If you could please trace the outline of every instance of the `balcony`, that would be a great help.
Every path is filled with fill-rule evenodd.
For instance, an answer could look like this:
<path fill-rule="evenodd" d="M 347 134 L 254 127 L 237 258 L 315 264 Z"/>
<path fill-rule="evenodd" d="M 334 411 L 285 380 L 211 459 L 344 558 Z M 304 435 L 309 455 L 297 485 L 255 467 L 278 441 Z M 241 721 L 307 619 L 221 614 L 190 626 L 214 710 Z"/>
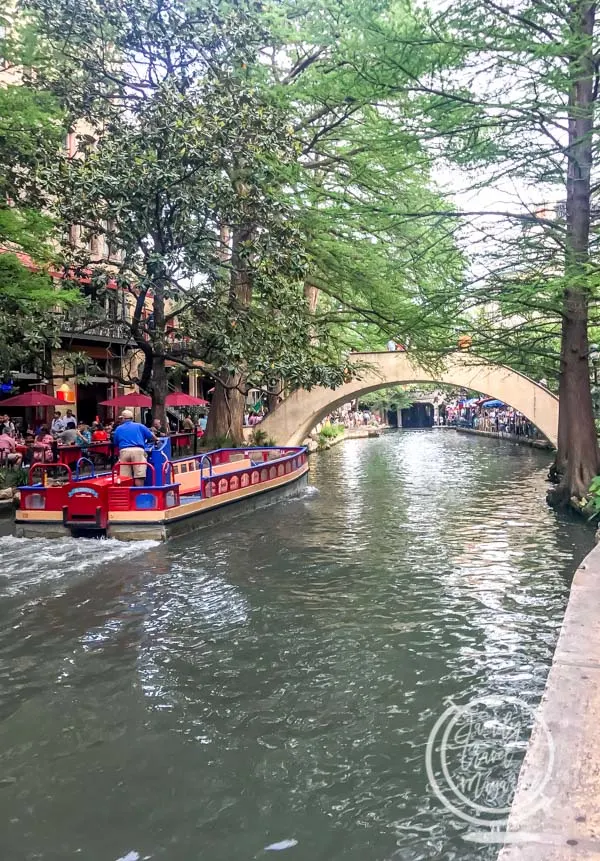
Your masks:
<path fill-rule="evenodd" d="M 93 319 L 83 316 L 73 316 L 68 319 L 62 319 L 60 326 L 60 334 L 62 338 L 75 338 L 79 340 L 93 341 L 97 340 L 121 344 L 125 344 L 131 340 L 129 327 L 126 323 L 104 319 Z"/>
<path fill-rule="evenodd" d="M 62 318 L 60 322 L 60 334 L 62 338 L 68 338 L 80 340 L 98 340 L 121 344 L 133 343 L 129 322 L 130 319 L 125 309 L 119 306 L 103 309 L 95 303 L 77 311 L 71 311 L 68 318 Z M 167 326 L 166 337 L 167 343 L 171 349 L 178 347 L 182 350 L 192 342 L 189 337 L 181 335 L 174 324 Z M 150 333 L 153 329 L 151 315 L 145 314 L 142 319 L 141 334 L 145 341 L 150 341 Z"/>

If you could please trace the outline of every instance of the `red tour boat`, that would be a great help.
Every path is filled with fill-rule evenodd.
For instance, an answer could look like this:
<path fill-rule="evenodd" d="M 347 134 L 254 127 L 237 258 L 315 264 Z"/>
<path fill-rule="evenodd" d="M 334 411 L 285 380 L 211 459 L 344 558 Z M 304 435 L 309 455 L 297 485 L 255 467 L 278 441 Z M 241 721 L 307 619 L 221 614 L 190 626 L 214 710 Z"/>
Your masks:
<path fill-rule="evenodd" d="M 285 496 L 297 495 L 307 482 L 308 467 L 306 449 L 302 447 L 252 447 L 244 449 L 220 449 L 197 455 L 171 460 L 170 439 L 160 439 L 149 452 L 144 486 L 134 486 L 133 479 L 122 474 L 130 464 L 116 464 L 110 472 L 96 473 L 93 465 L 85 456 L 79 459 L 74 472 L 65 464 L 36 464 L 30 468 L 28 484 L 20 488 L 20 507 L 15 514 L 16 535 L 20 537 L 106 536 L 123 540 L 165 539 L 274 502 Z"/>

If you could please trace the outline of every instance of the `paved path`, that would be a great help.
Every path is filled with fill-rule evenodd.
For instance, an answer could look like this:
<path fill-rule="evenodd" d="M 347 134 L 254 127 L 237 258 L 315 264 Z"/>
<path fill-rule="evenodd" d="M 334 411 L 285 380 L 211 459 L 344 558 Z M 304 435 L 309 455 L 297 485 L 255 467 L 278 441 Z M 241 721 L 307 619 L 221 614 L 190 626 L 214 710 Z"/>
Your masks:
<path fill-rule="evenodd" d="M 499 861 L 566 861 L 570 859 L 600 860 L 600 544 L 585 559 L 575 574 L 569 601 L 537 721 L 521 772 L 509 824 L 509 835 L 514 842 L 500 852 Z M 546 725 L 552 737 L 555 757 L 550 780 L 545 790 L 547 802 L 538 812 L 528 816 L 523 812 L 528 798 L 528 789 L 539 781 L 546 768 L 547 744 L 542 722 Z"/>

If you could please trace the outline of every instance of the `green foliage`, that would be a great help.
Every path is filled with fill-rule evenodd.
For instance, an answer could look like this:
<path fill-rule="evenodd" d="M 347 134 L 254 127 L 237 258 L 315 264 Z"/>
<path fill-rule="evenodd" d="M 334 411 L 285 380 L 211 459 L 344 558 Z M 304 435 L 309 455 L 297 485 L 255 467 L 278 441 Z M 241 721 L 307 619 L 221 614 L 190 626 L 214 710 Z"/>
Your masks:
<path fill-rule="evenodd" d="M 45 185 L 42 178 L 44 167 L 52 161 L 63 144 L 66 131 L 63 114 L 55 97 L 40 87 L 35 77 L 39 70 L 38 61 L 42 62 L 38 36 L 29 23 L 24 26 L 0 18 L 0 25 L 4 24 L 4 35 L 0 37 L 0 54 L 4 62 L 5 83 L 0 89 L 0 224 L 0 245 L 12 244 L 39 259 L 47 259 L 52 221 L 43 210 L 48 201 Z"/>
<path fill-rule="evenodd" d="M 24 467 L 20 467 L 17 469 L 10 469 L 4 468 L 0 469 L 0 488 L 17 487 L 28 484 L 29 469 Z"/>
<path fill-rule="evenodd" d="M 43 180 L 44 169 L 54 160 L 67 132 L 55 97 L 35 86 L 34 75 L 35 63 L 40 57 L 36 35 L 33 29 L 10 26 L 7 21 L 7 35 L 0 39 L 0 54 L 5 60 L 5 74 L 14 82 L 0 88 L 0 243 L 0 374 L 5 375 L 24 365 L 43 374 L 48 346 L 58 345 L 60 314 L 77 302 L 78 292 L 56 288 L 42 267 L 52 260 L 53 221 L 48 214 L 48 195 Z M 33 262 L 8 252 L 21 251 Z M 20 70 L 27 63 L 27 74 Z"/>
<path fill-rule="evenodd" d="M 78 303 L 78 294 L 73 291 L 58 291 L 53 285 L 50 278 L 41 272 L 32 271 L 21 263 L 13 253 L 0 254 L 0 373 L 6 374 L 24 364 L 42 374 L 44 369 L 45 352 L 48 346 L 59 346 L 59 315 L 53 312 L 60 307 L 66 309 Z"/>
<path fill-rule="evenodd" d="M 374 409 L 389 410 L 396 410 L 408 407 L 413 403 L 414 399 L 404 386 L 394 386 L 384 388 L 360 397 L 360 404 Z"/>
<path fill-rule="evenodd" d="M 461 321 L 472 336 L 474 352 L 508 363 L 537 379 L 557 380 L 565 290 L 582 289 L 590 298 L 597 296 L 598 272 L 596 256 L 598 220 L 596 206 L 591 206 L 592 234 L 577 238 L 579 264 L 573 269 L 574 255 L 565 253 L 574 235 L 573 226 L 588 222 L 574 213 L 579 206 L 589 207 L 577 164 L 595 162 L 598 154 L 597 116 L 593 107 L 598 91 L 579 89 L 580 69 L 592 63 L 592 49 L 594 14 L 584 20 L 577 5 L 562 10 L 527 0 L 515 11 L 488 1 L 454 0 L 439 16 L 432 12 L 421 17 L 422 39 L 443 61 L 431 68 L 431 78 L 420 77 L 411 90 L 421 126 L 438 153 L 462 169 L 457 179 L 469 196 L 467 206 L 453 206 L 455 230 L 469 250 L 470 266 L 464 294 L 472 313 Z M 366 37 L 375 55 L 384 59 L 369 75 L 394 87 L 397 80 L 397 60 L 406 54 L 406 33 L 395 21 L 382 18 Z M 578 177 L 577 202 L 566 193 L 570 177 Z M 582 158 L 581 147 L 589 145 L 592 152 Z M 583 124 L 591 122 L 590 132 L 583 132 Z M 573 117 L 567 123 L 570 104 Z"/>
<path fill-rule="evenodd" d="M 376 70 L 383 60 L 374 54 L 372 32 L 381 20 L 394 23 L 408 45 L 412 34 L 417 39 L 421 25 L 408 8 L 390 4 L 368 5 L 306 1 L 280 6 L 272 29 L 280 40 L 273 54 L 270 83 L 281 102 L 296 114 L 295 127 L 304 155 L 290 179 L 309 239 L 309 285 L 319 293 L 316 318 L 332 330 L 339 343 L 353 349 L 383 349 L 390 335 L 423 354 L 438 354 L 454 347 L 462 310 L 460 289 L 465 264 L 451 230 L 437 212 L 445 206 L 431 179 L 432 155 L 423 144 L 421 127 L 414 123 L 415 105 L 408 94 L 415 76 L 427 67 L 428 53 L 424 43 L 412 52 L 407 50 L 395 67 L 394 81 L 377 79 L 367 70 L 371 62 Z"/>
<path fill-rule="evenodd" d="M 268 436 L 266 432 L 259 428 L 254 428 L 250 437 L 250 441 L 252 445 L 258 447 L 267 445 Z"/>
<path fill-rule="evenodd" d="M 250 445 L 256 447 L 273 447 L 277 445 L 276 441 L 272 438 L 268 436 L 266 432 L 259 427 L 255 427 L 250 436 Z"/>
<path fill-rule="evenodd" d="M 44 175 L 64 232 L 74 223 L 82 226 L 84 239 L 102 236 L 112 250 L 111 267 L 94 266 L 97 284 L 112 277 L 136 298 L 131 334 L 145 358 L 140 384 L 157 390 L 167 361 L 187 363 L 200 358 L 219 380 L 234 377 L 237 388 L 266 387 L 283 377 L 290 386 L 340 385 L 344 373 L 341 351 L 329 348 L 327 329 L 320 327 L 317 343 L 302 291 L 308 256 L 302 223 L 284 186 L 301 153 L 286 112 L 258 83 L 250 70 L 260 67 L 259 54 L 266 36 L 258 10 L 221 3 L 202 8 L 180 0 L 163 3 L 160 17 L 146 0 L 126 0 L 122 3 L 62 0 L 31 0 L 49 43 L 61 46 L 54 55 L 55 69 L 47 69 L 44 79 L 67 108 L 71 122 L 82 118 L 102 132 L 93 137 L 78 136 L 83 158 L 61 157 Z M 95 264 L 86 245 L 72 249 L 66 261 L 77 269 Z M 143 313 L 145 304 L 153 307 L 152 317 Z"/>
<path fill-rule="evenodd" d="M 340 424 L 335 424 L 330 423 L 323 425 L 318 434 L 317 439 L 318 448 L 321 449 L 327 448 L 333 441 L 339 437 L 344 435 L 345 431 L 345 427 Z"/>
<path fill-rule="evenodd" d="M 589 519 L 600 516 L 600 475 L 597 475 L 592 481 L 589 486 L 586 501 L 585 509 L 589 514 Z"/>
<path fill-rule="evenodd" d="M 318 434 L 325 439 L 333 439 L 339 436 L 344 434 L 345 428 L 343 424 L 339 424 L 327 423 L 329 424 L 324 424 Z"/>

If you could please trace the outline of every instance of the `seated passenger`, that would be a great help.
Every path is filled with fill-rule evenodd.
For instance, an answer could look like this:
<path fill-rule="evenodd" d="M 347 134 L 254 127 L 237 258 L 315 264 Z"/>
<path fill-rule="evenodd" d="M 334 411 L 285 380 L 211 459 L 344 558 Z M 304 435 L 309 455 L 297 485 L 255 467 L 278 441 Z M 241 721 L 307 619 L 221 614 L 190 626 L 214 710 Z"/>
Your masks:
<path fill-rule="evenodd" d="M 101 423 L 95 423 L 92 427 L 92 431 L 91 438 L 93 442 L 104 442 L 109 440 L 109 434 Z"/>
<path fill-rule="evenodd" d="M 0 434 L 0 459 L 8 465 L 19 467 L 22 461 L 22 455 L 16 451 L 16 444 L 14 438 L 3 428 Z"/>
<path fill-rule="evenodd" d="M 53 458 L 52 447 L 54 443 L 54 438 L 50 433 L 47 425 L 42 425 L 39 430 L 34 442 L 34 449 L 33 462 L 52 462 Z"/>
<path fill-rule="evenodd" d="M 56 435 L 60 445 L 75 445 L 77 441 L 77 429 L 70 427 Z"/>
<path fill-rule="evenodd" d="M 81 445 L 86 446 L 91 442 L 91 432 L 88 426 L 84 423 L 80 422 L 77 427 L 78 441 Z"/>

